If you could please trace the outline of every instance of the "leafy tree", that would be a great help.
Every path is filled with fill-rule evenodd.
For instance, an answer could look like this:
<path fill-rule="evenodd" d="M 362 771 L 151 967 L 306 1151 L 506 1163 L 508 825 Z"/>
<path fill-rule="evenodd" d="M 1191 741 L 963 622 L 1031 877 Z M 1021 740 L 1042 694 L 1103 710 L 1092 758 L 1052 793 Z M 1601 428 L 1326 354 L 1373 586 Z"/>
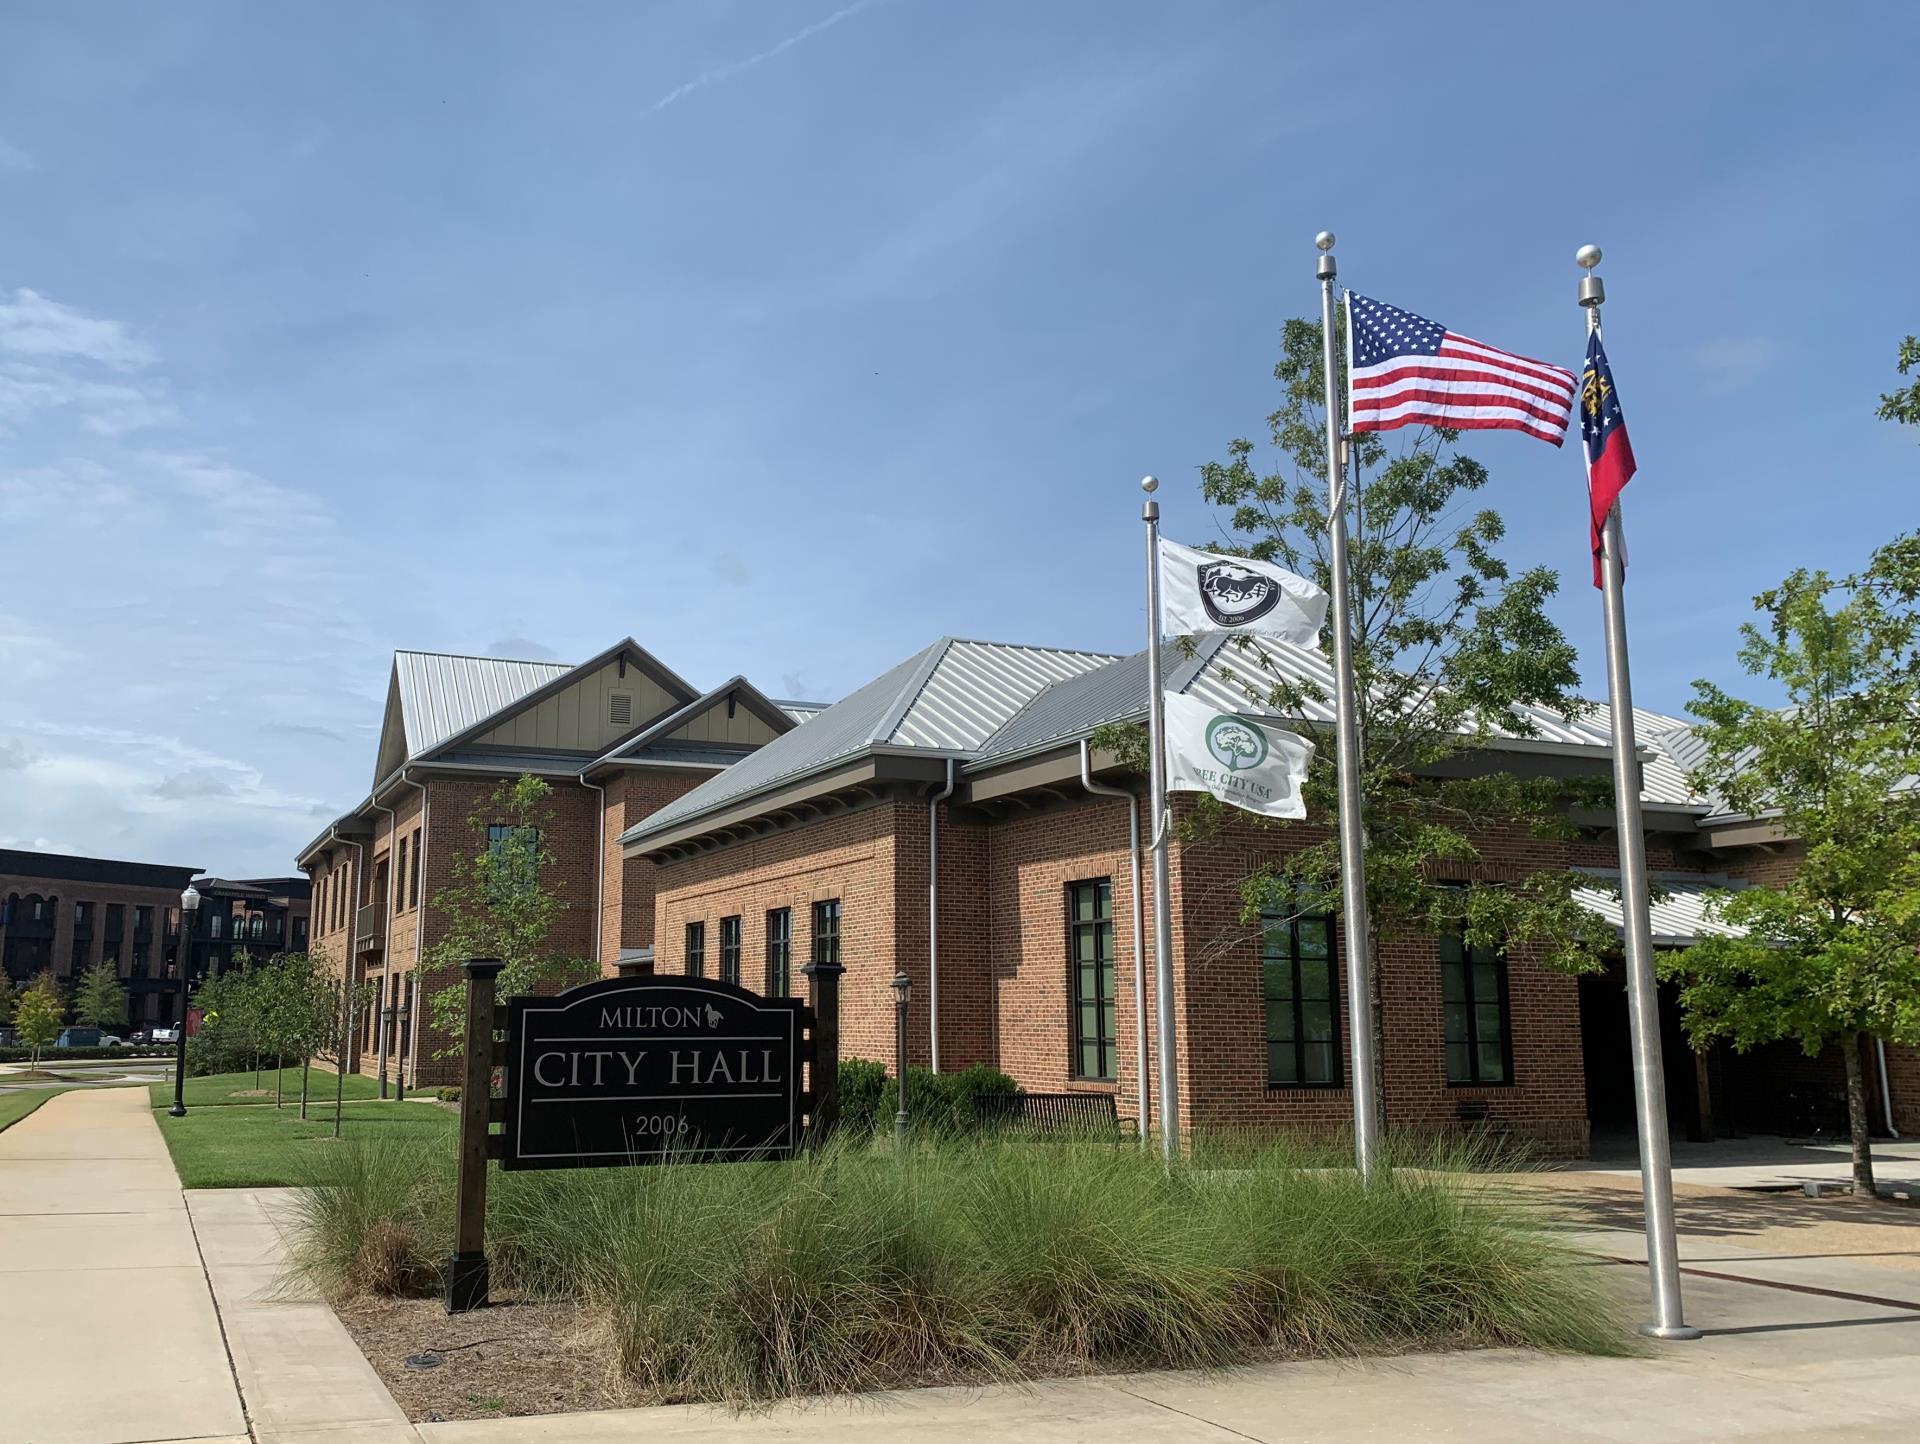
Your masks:
<path fill-rule="evenodd" d="M 1837 1044 L 1845 1061 L 1855 1194 L 1872 1197 L 1873 1178 L 1861 1049 L 1871 1037 L 1920 1044 L 1920 792 L 1912 784 L 1920 755 L 1920 533 L 1878 549 L 1865 571 L 1840 580 L 1803 568 L 1754 600 L 1764 619 L 1742 626 L 1741 665 L 1783 691 L 1790 705 L 1780 710 L 1734 698 L 1710 682 L 1698 682 L 1690 711 L 1701 718 L 1705 752 L 1693 784 L 1720 797 L 1732 813 L 1771 819 L 1805 846 L 1805 858 L 1788 882 L 1733 891 L 1717 901 L 1719 915 L 1743 934 L 1704 940 L 1666 963 L 1665 971 L 1680 982 L 1684 1024 L 1697 1045 L 1723 1037 L 1739 1049 L 1790 1038 L 1811 1056 Z"/>
<path fill-rule="evenodd" d="M 43 973 L 19 995 L 15 1005 L 14 1026 L 19 1037 L 32 1049 L 30 1069 L 37 1071 L 41 1050 L 56 1042 L 65 1017 L 65 1005 L 56 980 L 49 970 Z"/>
<path fill-rule="evenodd" d="M 127 994 L 114 964 L 103 961 L 84 969 L 76 986 L 72 1014 L 80 1025 L 103 1028 L 122 1025 L 127 1017 Z"/>
<path fill-rule="evenodd" d="M 577 983 L 598 975 L 596 961 L 556 949 L 550 943 L 551 928 L 567 904 L 544 880 L 555 857 L 547 840 L 551 813 L 549 784 L 529 774 L 500 784 L 467 820 L 470 849 L 454 858 L 452 882 L 432 897 L 432 907 L 444 921 L 445 933 L 426 953 L 427 968 L 445 976 L 469 958 L 496 958 L 505 964 L 495 987 L 500 998 L 529 993 L 546 983 Z M 436 1057 L 461 1055 L 467 986 L 463 977 L 429 995 L 429 1019 L 439 1034 L 452 1040 Z"/>
<path fill-rule="evenodd" d="M 1591 875 L 1542 870 L 1520 883 L 1451 885 L 1443 877 L 1476 861 L 1479 837 L 1515 825 L 1543 837 L 1571 837 L 1570 805 L 1605 805 L 1607 783 L 1523 777 L 1459 766 L 1460 755 L 1485 745 L 1496 730 L 1528 737 L 1538 731 L 1521 708 L 1533 705 L 1573 717 L 1583 711 L 1574 649 L 1545 610 L 1560 581 L 1547 566 L 1515 571 L 1497 552 L 1507 530 L 1497 510 L 1471 505 L 1489 477 L 1481 463 L 1458 452 L 1453 430 L 1412 428 L 1353 436 L 1350 451 L 1349 552 L 1370 936 L 1406 929 L 1436 934 L 1459 931 L 1475 946 L 1536 943 L 1549 963 L 1578 971 L 1598 968 L 1607 943 L 1572 893 L 1596 883 Z M 1279 363 L 1280 407 L 1268 418 L 1269 454 L 1244 437 L 1200 469 L 1203 496 L 1224 511 L 1225 551 L 1277 563 L 1330 588 L 1321 326 L 1298 318 L 1285 324 Z M 1240 945 L 1265 912 L 1321 911 L 1340 892 L 1339 841 L 1329 834 L 1239 880 L 1244 932 L 1216 941 L 1220 950 Z M 1277 673 L 1250 639 L 1236 638 L 1225 657 L 1252 704 L 1289 716 L 1333 701 L 1324 688 Z M 1338 815 L 1334 747 L 1317 749 L 1304 792 L 1310 819 L 1324 825 Z M 1369 983 L 1379 1097 L 1385 1102 L 1383 1003 L 1377 968 Z M 1226 816 L 1221 804 L 1203 794 L 1185 836 L 1204 841 Z M 1098 740 L 1145 766 L 1145 738 L 1108 728 Z M 1283 829 L 1296 824 L 1238 815 L 1255 826 Z"/>
<path fill-rule="evenodd" d="M 13 1024 L 15 1009 L 20 991 L 11 978 L 0 976 L 0 1027 Z"/>
<path fill-rule="evenodd" d="M 1920 378 L 1911 383 L 1881 396 L 1877 414 L 1881 418 L 1909 425 L 1920 425 Z M 1900 345 L 1897 360 L 1898 370 L 1903 377 L 1920 365 L 1920 339 L 1908 334 Z"/>

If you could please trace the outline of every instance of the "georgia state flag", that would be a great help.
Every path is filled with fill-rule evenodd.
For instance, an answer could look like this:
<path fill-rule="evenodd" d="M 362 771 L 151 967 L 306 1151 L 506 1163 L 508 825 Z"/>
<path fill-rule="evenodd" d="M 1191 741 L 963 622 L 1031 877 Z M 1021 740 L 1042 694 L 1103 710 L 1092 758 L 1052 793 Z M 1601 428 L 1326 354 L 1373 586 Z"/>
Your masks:
<path fill-rule="evenodd" d="M 1602 532 L 1608 515 L 1637 468 L 1610 368 L 1598 330 L 1590 331 L 1580 391 L 1581 430 L 1587 458 L 1590 500 L 1590 539 L 1596 588 L 1602 585 Z"/>

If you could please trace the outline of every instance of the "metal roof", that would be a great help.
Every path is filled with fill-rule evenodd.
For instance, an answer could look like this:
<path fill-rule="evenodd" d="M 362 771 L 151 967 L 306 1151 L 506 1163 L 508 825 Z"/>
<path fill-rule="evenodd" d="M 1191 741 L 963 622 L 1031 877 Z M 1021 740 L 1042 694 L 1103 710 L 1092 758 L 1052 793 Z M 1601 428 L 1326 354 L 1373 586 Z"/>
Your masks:
<path fill-rule="evenodd" d="M 642 820 L 621 836 L 622 843 L 653 833 L 780 782 L 812 772 L 880 745 L 923 750 L 946 755 L 967 756 L 1049 683 L 1105 667 L 1115 659 L 1110 655 L 945 638 L 921 650 L 790 732 L 759 748 L 734 766 Z"/>
<path fill-rule="evenodd" d="M 1262 700 L 1277 680 L 1316 686 L 1328 701 L 1310 701 L 1285 719 L 1323 726 L 1333 723 L 1331 662 L 1318 651 L 1268 637 L 1230 638 L 1222 633 L 1193 638 L 1191 655 L 1184 639 L 1170 639 L 1162 643 L 1162 667 L 1166 688 L 1209 703 L 1223 711 L 1275 715 Z M 1142 651 L 1087 675 L 1053 684 L 986 741 L 970 767 L 979 767 L 1087 734 L 1101 724 L 1144 717 L 1148 703 L 1147 653 Z M 1606 749 L 1611 739 L 1584 719 L 1570 720 L 1545 708 L 1521 708 L 1534 730 L 1530 741 L 1587 749 Z M 1517 727 L 1499 727 L 1494 736 L 1518 743 L 1523 737 Z"/>
<path fill-rule="evenodd" d="M 1658 872 L 1651 874 L 1654 884 L 1667 895 L 1651 901 L 1650 914 L 1654 945 L 1666 947 L 1685 947 L 1709 936 L 1740 936 L 1743 931 L 1714 917 L 1712 899 L 1716 893 L 1740 890 L 1748 884 L 1721 874 Z M 1576 901 L 1619 933 L 1624 926 L 1621 898 L 1606 889 L 1579 888 L 1573 893 Z M 1618 870 L 1582 869 L 1595 875 L 1617 880 Z"/>
<path fill-rule="evenodd" d="M 408 756 L 412 758 L 460 734 L 572 670 L 573 664 L 524 661 L 412 651 L 395 651 L 394 662 Z"/>
<path fill-rule="evenodd" d="M 1693 726 L 1681 718 L 1637 707 L 1633 709 L 1636 744 L 1642 755 L 1642 795 L 1644 802 L 1673 807 L 1700 807 L 1708 802 L 1688 786 L 1687 775 L 1698 759 L 1699 749 Z M 1610 740 L 1611 734 L 1611 705 L 1603 702 L 1593 704 L 1594 709 L 1584 721 Z"/>
<path fill-rule="evenodd" d="M 797 722 L 807 722 L 833 704 L 821 702 L 805 702 L 789 700 L 773 699 L 775 705 L 783 710 Z"/>

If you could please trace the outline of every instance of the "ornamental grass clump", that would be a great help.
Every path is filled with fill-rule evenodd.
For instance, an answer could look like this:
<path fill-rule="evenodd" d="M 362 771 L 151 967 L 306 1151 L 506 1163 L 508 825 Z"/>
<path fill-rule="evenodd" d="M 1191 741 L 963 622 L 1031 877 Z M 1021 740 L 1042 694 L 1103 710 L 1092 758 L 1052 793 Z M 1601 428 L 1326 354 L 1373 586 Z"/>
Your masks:
<path fill-rule="evenodd" d="M 830 1146 L 791 1162 L 495 1174 L 490 1191 L 488 1242 L 497 1292 L 583 1306 L 596 1316 L 614 1385 L 639 1399 L 750 1402 L 795 1395 L 948 1382 L 982 1382 L 1126 1367 L 1214 1367 L 1271 1356 L 1502 1344 L 1597 1352 L 1621 1350 L 1628 1336 L 1595 1268 L 1547 1231 L 1546 1222 L 1439 1152 L 1401 1163 L 1364 1188 L 1338 1157 L 1292 1142 L 1218 1143 L 1172 1168 L 1129 1144 L 985 1137 L 918 1144 L 904 1161 L 865 1142 Z M 305 1197 L 309 1234 L 299 1261 L 331 1293 L 432 1291 L 448 1249 L 452 1178 L 360 1148 L 331 1154 Z"/>

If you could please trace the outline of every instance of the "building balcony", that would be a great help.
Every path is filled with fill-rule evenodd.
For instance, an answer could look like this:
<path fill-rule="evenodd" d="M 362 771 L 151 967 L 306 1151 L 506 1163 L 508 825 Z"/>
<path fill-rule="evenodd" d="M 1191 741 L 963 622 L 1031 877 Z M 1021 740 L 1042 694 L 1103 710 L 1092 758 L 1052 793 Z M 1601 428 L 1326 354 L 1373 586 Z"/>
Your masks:
<path fill-rule="evenodd" d="M 355 947 L 361 951 L 373 951 L 383 947 L 386 933 L 386 917 L 384 907 L 377 902 L 360 908 L 357 913 L 355 928 Z"/>

